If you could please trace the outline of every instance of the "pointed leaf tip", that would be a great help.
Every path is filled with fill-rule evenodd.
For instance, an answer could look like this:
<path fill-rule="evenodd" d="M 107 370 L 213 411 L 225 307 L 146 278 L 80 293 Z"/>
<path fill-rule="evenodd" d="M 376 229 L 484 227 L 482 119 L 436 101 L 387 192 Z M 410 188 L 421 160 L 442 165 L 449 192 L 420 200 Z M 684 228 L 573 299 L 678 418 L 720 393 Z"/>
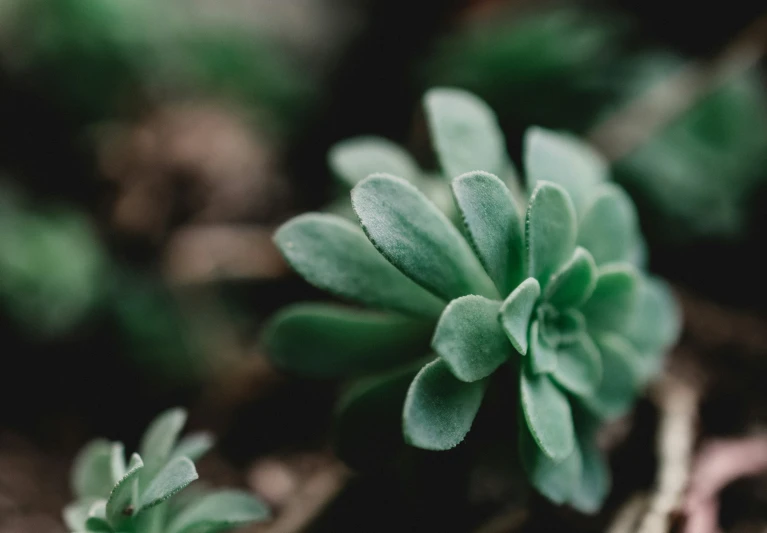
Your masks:
<path fill-rule="evenodd" d="M 517 287 L 502 304 L 500 311 L 500 321 L 512 345 L 522 355 L 526 355 L 528 350 L 528 342 L 531 317 L 540 294 L 540 286 L 537 280 L 533 278 L 528 278 Z"/>

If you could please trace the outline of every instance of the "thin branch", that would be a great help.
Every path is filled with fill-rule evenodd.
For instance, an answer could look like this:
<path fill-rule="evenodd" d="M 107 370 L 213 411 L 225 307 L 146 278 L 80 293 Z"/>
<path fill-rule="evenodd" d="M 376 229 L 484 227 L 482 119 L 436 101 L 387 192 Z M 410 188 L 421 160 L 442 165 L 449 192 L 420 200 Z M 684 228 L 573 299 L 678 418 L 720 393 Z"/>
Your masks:
<path fill-rule="evenodd" d="M 661 417 L 657 440 L 658 468 L 654 493 L 649 497 L 647 510 L 638 527 L 637 533 L 667 533 L 670 529 L 673 513 L 680 508 L 689 478 L 697 417 L 699 394 L 697 390 L 673 377 L 667 376 L 653 391 L 653 395 L 661 411 Z"/>

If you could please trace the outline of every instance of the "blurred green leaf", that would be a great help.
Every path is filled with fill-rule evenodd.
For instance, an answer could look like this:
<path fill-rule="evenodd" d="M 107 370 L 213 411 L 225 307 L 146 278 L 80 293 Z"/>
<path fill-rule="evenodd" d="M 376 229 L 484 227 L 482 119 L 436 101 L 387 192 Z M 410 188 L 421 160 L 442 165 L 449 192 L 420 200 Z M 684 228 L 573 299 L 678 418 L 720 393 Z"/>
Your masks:
<path fill-rule="evenodd" d="M 385 370 L 427 353 L 434 323 L 413 320 L 399 315 L 385 314 L 325 304 L 307 304 L 294 305 L 281 311 L 271 322 L 264 333 L 265 344 L 272 359 L 282 368 L 315 377 L 338 377 Z"/>

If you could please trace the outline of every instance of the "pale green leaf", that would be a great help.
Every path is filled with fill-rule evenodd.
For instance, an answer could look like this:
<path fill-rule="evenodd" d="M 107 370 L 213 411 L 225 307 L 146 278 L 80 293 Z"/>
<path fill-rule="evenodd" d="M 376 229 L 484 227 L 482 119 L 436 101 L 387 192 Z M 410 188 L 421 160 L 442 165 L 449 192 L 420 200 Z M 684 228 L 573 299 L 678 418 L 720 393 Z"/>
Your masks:
<path fill-rule="evenodd" d="M 417 164 L 407 151 L 400 146 L 385 138 L 372 136 L 363 136 L 342 141 L 336 144 L 329 150 L 328 157 L 329 164 L 334 174 L 344 182 L 350 188 L 354 186 L 361 180 L 374 173 L 387 173 L 399 176 L 410 181 L 416 181 L 421 173 Z"/>
<path fill-rule="evenodd" d="M 399 315 L 387 314 L 349 308 L 336 305 L 307 303 L 294 305 L 280 311 L 267 327 L 264 335 L 267 351 L 274 362 L 283 369 L 314 377 L 338 377 L 385 370 L 428 352 L 433 329 L 433 322 L 423 322 Z"/>
<path fill-rule="evenodd" d="M 473 94 L 459 89 L 445 88 L 436 88 L 428 91 L 424 98 L 426 116 L 435 149 L 443 172 L 449 179 L 471 171 L 484 170 L 501 176 L 509 165 L 504 136 L 493 110 L 483 101 Z"/>
<path fill-rule="evenodd" d="M 375 248 L 357 226 L 337 216 L 314 213 L 309 213 L 297 217 L 280 227 L 274 238 L 277 245 L 291 266 L 310 283 L 322 289 L 375 308 L 390 309 L 420 316 L 434 318 L 438 317 L 446 303 L 409 279 L 388 262 Z"/>
<path fill-rule="evenodd" d="M 501 295 L 509 294 L 522 280 L 524 275 L 524 238 L 520 216 L 510 191 L 499 178 L 486 172 L 476 171 L 461 175 L 453 180 L 452 189 L 457 204 L 462 214 L 469 238 L 480 260 L 495 283 Z"/>
<path fill-rule="evenodd" d="M 194 465 L 191 460 L 186 457 L 177 457 L 166 464 L 150 482 L 141 495 L 140 501 L 139 512 L 143 512 L 165 501 L 194 481 L 199 478 Z"/>
<path fill-rule="evenodd" d="M 644 277 L 639 285 L 635 312 L 626 331 L 626 335 L 640 351 L 650 353 L 657 353 L 666 351 L 676 342 L 680 334 L 681 326 L 681 311 L 668 285 L 660 279 L 652 277 Z"/>
<path fill-rule="evenodd" d="M 577 489 L 581 475 L 581 456 L 577 444 L 565 458 L 559 461 L 552 460 L 538 445 L 523 420 L 519 428 L 519 450 L 521 462 L 531 484 L 540 493 L 556 504 L 562 504 L 568 501 Z"/>
<path fill-rule="evenodd" d="M 498 320 L 498 314 L 502 303 L 477 296 L 470 295 L 453 300 L 444 311 L 437 326 L 432 342 L 432 347 L 448 367 L 455 377 L 463 381 L 471 382 L 486 378 L 508 359 L 512 352 L 512 348 Z"/>
<path fill-rule="evenodd" d="M 557 365 L 557 352 L 556 345 L 551 344 L 544 335 L 541 330 L 542 321 L 538 320 L 534 320 L 531 325 L 529 333 L 530 339 L 528 366 L 533 373 L 538 374 L 555 372 Z"/>
<path fill-rule="evenodd" d="M 605 419 L 614 419 L 626 413 L 632 406 L 639 391 L 640 381 L 637 365 L 640 356 L 627 340 L 618 335 L 609 333 L 597 335 L 594 339 L 602 357 L 602 379 L 599 386 L 593 395 L 581 398 L 582 403 L 593 413 Z"/>
<path fill-rule="evenodd" d="M 592 395 L 600 385 L 602 377 L 602 366 L 600 352 L 590 337 L 584 331 L 576 341 L 560 345 L 557 350 L 557 365 L 552 377 L 562 386 L 576 395 Z"/>
<path fill-rule="evenodd" d="M 528 339 L 531 317 L 536 303 L 540 294 L 540 286 L 537 280 L 533 278 L 528 278 L 517 287 L 502 304 L 500 311 L 500 320 L 504 330 L 514 348 L 522 355 L 526 355 L 528 348 Z"/>
<path fill-rule="evenodd" d="M 135 509 L 132 507 L 136 504 L 133 499 L 135 489 L 134 484 L 138 482 L 138 477 L 144 467 L 144 464 L 138 454 L 133 454 L 131 458 L 129 466 L 123 476 L 116 484 L 110 495 L 105 508 L 105 515 L 106 519 L 112 526 L 116 528 L 130 519 Z"/>
<path fill-rule="evenodd" d="M 572 453 L 575 445 L 574 427 L 572 413 L 567 397 L 551 380 L 547 374 L 534 374 L 528 369 L 527 365 L 523 365 L 523 369 L 520 373 L 520 399 L 523 413 L 528 427 L 539 448 L 553 461 L 562 461 Z"/>
<path fill-rule="evenodd" d="M 559 309 L 565 309 L 571 307 L 578 307 L 590 297 L 596 285 L 598 275 L 596 263 L 587 250 L 581 247 L 577 247 L 572 257 L 555 273 L 545 291 L 544 299 Z"/>
<path fill-rule="evenodd" d="M 597 447 L 593 437 L 587 433 L 583 434 L 579 431 L 578 440 L 578 447 L 580 451 L 582 468 L 579 481 L 568 502 L 581 513 L 591 514 L 596 513 L 601 507 L 610 490 L 611 484 L 611 477 L 609 467 L 602 453 Z"/>
<path fill-rule="evenodd" d="M 558 271 L 573 255 L 577 233 L 575 214 L 570 198 L 562 187 L 549 182 L 539 181 L 531 196 L 526 215 L 525 229 L 528 267 L 529 276 L 536 278 L 541 285 L 541 289 L 546 289 L 552 275 Z"/>
<path fill-rule="evenodd" d="M 582 216 L 591 201 L 595 186 L 609 178 L 609 168 L 605 159 L 586 143 L 572 135 L 531 126 L 527 131 L 524 140 L 524 162 L 528 188 L 532 189 L 541 181 L 553 182 L 563 187 L 571 198 L 578 216 Z"/>
<path fill-rule="evenodd" d="M 586 318 L 589 329 L 604 331 L 621 331 L 629 325 L 634 315 L 639 286 L 639 276 L 635 268 L 627 263 L 614 263 L 600 268 L 595 288 L 591 296 L 586 302 L 581 309 Z"/>
<path fill-rule="evenodd" d="M 78 499 L 87 498 L 106 498 L 114 485 L 111 474 L 111 443 L 105 440 L 100 439 L 91 442 L 84 447 L 74 460 L 74 464 L 72 469 L 71 484 L 73 492 Z"/>
<path fill-rule="evenodd" d="M 232 490 L 223 490 L 205 496 L 183 511 L 167 526 L 166 533 L 213 533 L 236 528 L 251 523 L 263 521 L 269 518 L 270 514 L 267 506 L 253 495 L 244 491 Z"/>
<path fill-rule="evenodd" d="M 152 421 L 142 437 L 139 448 L 139 454 L 143 460 L 145 467 L 142 473 L 142 483 L 153 476 L 166 462 L 175 446 L 179 435 L 187 419 L 186 410 L 179 408 L 173 408 L 162 413 Z"/>
<path fill-rule="evenodd" d="M 586 332 L 586 320 L 582 313 L 575 309 L 569 308 L 555 314 L 551 319 L 552 327 L 556 329 L 558 333 L 557 338 L 558 339 L 557 346 L 561 343 L 569 343 L 578 340 L 583 333 Z"/>
<path fill-rule="evenodd" d="M 201 458 L 212 448 L 215 443 L 215 438 L 211 433 L 205 432 L 196 432 L 181 438 L 171 454 L 171 459 L 182 456 L 187 457 L 194 462 Z"/>
<path fill-rule="evenodd" d="M 417 447 L 430 450 L 445 450 L 453 448 L 463 441 L 470 428 L 482 402 L 486 386 L 485 380 L 466 383 L 455 378 L 444 361 L 438 359 L 423 367 L 413 381 L 406 397 L 403 416 L 403 430 L 406 442 Z"/>
<path fill-rule="evenodd" d="M 632 262 L 637 249 L 637 243 L 640 232 L 636 210 L 633 202 L 623 189 L 613 183 L 607 183 L 599 186 L 595 193 L 596 197 L 580 222 L 578 237 L 578 244 L 588 250 L 593 257 L 597 265 L 621 261 Z"/>
<path fill-rule="evenodd" d="M 93 505 L 98 500 L 93 498 L 85 498 L 72 503 L 66 506 L 63 511 L 62 516 L 65 524 L 70 531 L 80 531 L 85 529 L 86 522 L 89 516 L 89 512 Z"/>
<path fill-rule="evenodd" d="M 123 443 L 119 442 L 112 443 L 110 462 L 110 469 L 113 485 L 118 483 L 119 480 L 122 479 L 126 472 L 125 451 Z"/>
<path fill-rule="evenodd" d="M 360 182 L 352 191 L 352 203 L 367 236 L 384 257 L 415 282 L 448 301 L 469 294 L 476 294 L 491 298 L 498 298 L 498 292 L 466 241 L 452 224 L 420 191 L 404 180 L 387 175 L 374 175 Z"/>

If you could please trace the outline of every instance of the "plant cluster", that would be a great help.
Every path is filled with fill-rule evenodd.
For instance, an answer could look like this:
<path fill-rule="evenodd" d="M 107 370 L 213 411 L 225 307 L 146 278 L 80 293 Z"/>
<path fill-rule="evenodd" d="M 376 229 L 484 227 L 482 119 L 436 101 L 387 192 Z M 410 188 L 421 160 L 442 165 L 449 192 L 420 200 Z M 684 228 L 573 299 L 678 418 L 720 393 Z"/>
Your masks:
<path fill-rule="evenodd" d="M 269 517 L 269 511 L 263 503 L 247 492 L 236 490 L 201 490 L 177 494 L 198 478 L 194 463 L 213 446 L 213 438 L 205 433 L 191 434 L 178 440 L 178 436 L 186 420 L 186 412 L 180 409 L 172 409 L 160 415 L 150 424 L 141 441 L 139 453 L 133 453 L 127 463 L 123 443 L 94 440 L 82 450 L 74 464 L 71 481 L 73 491 L 77 500 L 64 509 L 64 521 L 71 531 L 78 533 L 221 533 L 248 523 L 263 521 Z"/>
<path fill-rule="evenodd" d="M 361 404 L 393 402 L 402 406 L 402 432 L 407 443 L 427 450 L 448 450 L 467 436 L 491 381 L 514 386 L 519 400 L 518 432 L 520 460 L 532 485 L 550 499 L 591 513 L 599 508 L 609 489 L 609 471 L 594 438 L 601 421 L 624 414 L 661 365 L 662 357 L 678 337 L 680 316 L 666 284 L 643 271 L 646 253 L 633 202 L 620 187 L 609 181 L 608 166 L 596 152 L 573 137 L 539 128 L 528 130 L 524 143 L 524 163 L 528 194 L 524 192 L 506 152 L 506 143 L 491 108 L 473 95 L 454 89 L 433 89 L 424 97 L 431 136 L 443 175 L 448 178 L 460 224 L 454 224 L 421 190 L 413 165 L 390 146 L 370 141 L 360 146 L 353 163 L 366 171 L 403 169 L 400 176 L 376 172 L 358 182 L 351 191 L 352 205 L 362 228 L 336 215 L 312 213 L 299 216 L 280 227 L 274 239 L 290 265 L 311 284 L 373 310 L 362 310 L 331 304 L 298 304 L 276 315 L 265 337 L 270 354 L 281 367 L 321 377 L 366 376 L 340 401 L 340 432 L 353 435 L 355 423 L 365 423 Z M 349 445 L 338 442 L 341 455 Z"/>

